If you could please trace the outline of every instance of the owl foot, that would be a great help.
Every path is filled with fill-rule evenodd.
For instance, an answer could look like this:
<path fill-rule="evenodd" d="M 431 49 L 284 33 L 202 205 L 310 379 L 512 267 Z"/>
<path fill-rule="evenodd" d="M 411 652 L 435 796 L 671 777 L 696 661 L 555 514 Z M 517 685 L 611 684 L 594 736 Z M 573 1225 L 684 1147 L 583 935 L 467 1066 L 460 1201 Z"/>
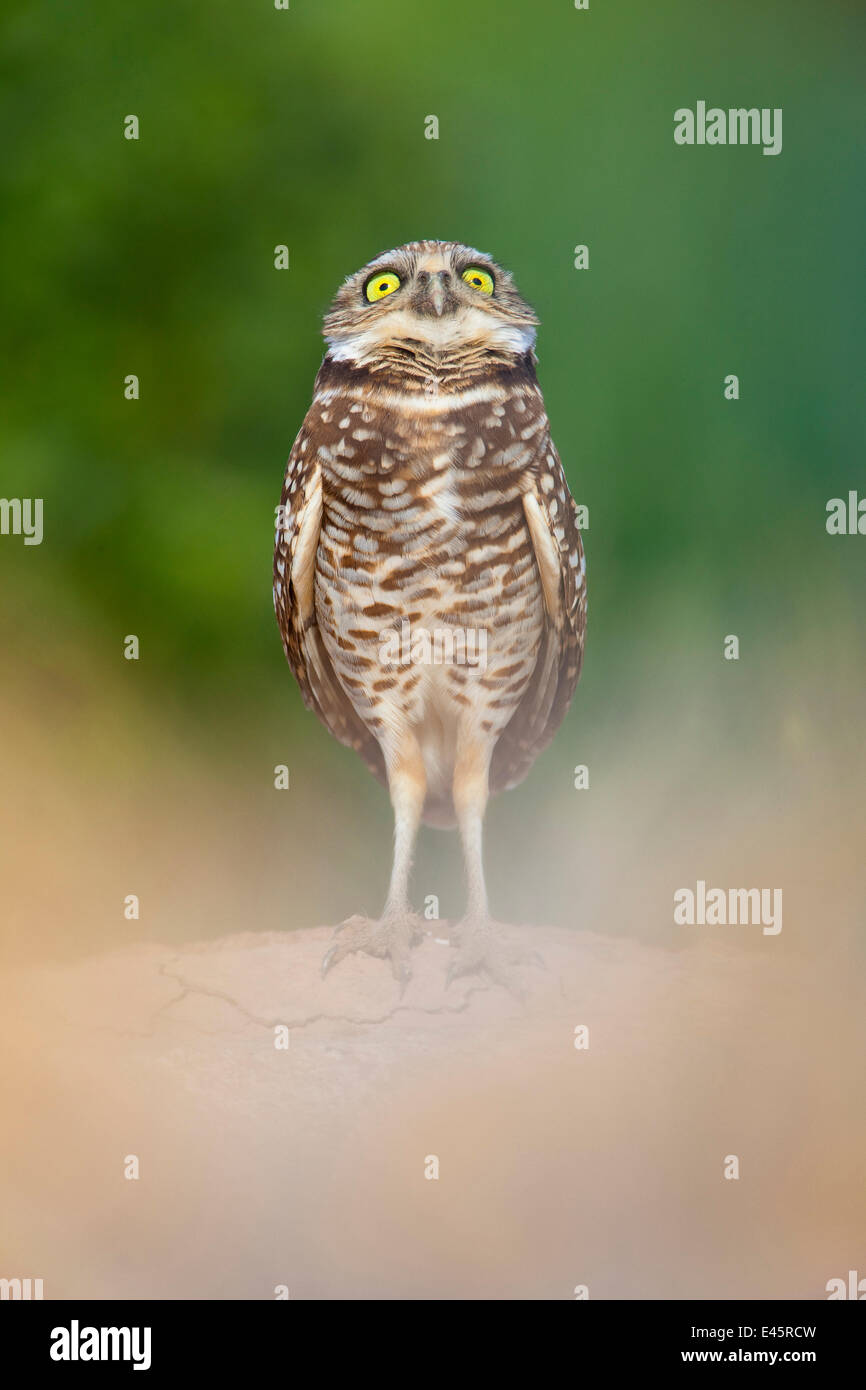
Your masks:
<path fill-rule="evenodd" d="M 503 933 L 506 929 L 489 918 L 466 917 L 451 932 L 451 944 L 457 946 L 456 954 L 449 964 L 446 976 L 446 988 L 458 977 L 479 973 L 485 975 L 491 982 L 506 988 L 516 999 L 525 999 L 528 991 L 519 968 L 529 963 L 544 968 L 544 962 L 537 951 L 520 949 L 509 943 Z"/>
<path fill-rule="evenodd" d="M 423 924 L 420 918 L 409 912 L 387 916 L 377 920 L 356 914 L 336 927 L 333 940 L 322 962 L 321 971 L 323 977 L 346 956 L 359 952 L 390 961 L 393 975 L 403 991 L 411 977 L 410 950 L 421 939 Z"/>

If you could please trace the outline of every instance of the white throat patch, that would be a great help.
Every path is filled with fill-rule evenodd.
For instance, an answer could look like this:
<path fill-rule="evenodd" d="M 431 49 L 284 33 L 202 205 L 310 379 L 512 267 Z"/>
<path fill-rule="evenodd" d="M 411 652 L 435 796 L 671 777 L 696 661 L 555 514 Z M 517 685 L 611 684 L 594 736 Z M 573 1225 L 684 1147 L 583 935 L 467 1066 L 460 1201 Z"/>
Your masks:
<path fill-rule="evenodd" d="M 383 347 L 401 341 L 422 341 L 435 351 L 444 351 L 472 344 L 521 355 L 535 346 L 536 331 L 534 326 L 510 324 L 470 307 L 457 314 L 440 318 L 421 318 L 407 309 L 383 315 L 381 323 L 374 323 L 354 333 L 326 336 L 332 359 L 340 361 L 352 361 L 362 364 L 377 356 Z"/>

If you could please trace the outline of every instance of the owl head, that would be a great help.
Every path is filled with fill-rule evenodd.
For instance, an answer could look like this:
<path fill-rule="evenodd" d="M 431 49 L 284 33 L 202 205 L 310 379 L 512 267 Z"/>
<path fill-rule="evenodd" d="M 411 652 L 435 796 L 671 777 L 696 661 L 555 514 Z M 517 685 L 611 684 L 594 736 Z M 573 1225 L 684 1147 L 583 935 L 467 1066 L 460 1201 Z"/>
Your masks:
<path fill-rule="evenodd" d="M 456 242 L 419 240 L 382 254 L 345 280 L 325 318 L 324 331 L 331 357 L 361 363 L 373 360 L 386 347 L 418 347 L 431 352 L 446 352 L 463 346 L 520 356 L 534 346 L 537 317 L 515 288 L 511 276 L 485 254 Z"/>

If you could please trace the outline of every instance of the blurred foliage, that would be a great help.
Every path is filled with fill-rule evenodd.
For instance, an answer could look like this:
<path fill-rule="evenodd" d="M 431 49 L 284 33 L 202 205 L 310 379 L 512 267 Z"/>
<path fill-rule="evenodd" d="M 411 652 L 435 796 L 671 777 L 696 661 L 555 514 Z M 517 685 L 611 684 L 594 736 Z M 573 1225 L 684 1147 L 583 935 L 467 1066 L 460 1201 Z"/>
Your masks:
<path fill-rule="evenodd" d="M 19 597 L 5 634 L 28 660 L 49 630 L 115 656 L 122 633 L 138 632 L 147 656 L 140 673 L 179 708 L 293 701 L 270 606 L 272 524 L 286 454 L 306 409 L 321 353 L 320 318 L 340 279 L 383 248 L 420 236 L 454 237 L 489 251 L 508 265 L 541 315 L 540 378 L 575 495 L 589 506 L 590 631 L 584 700 L 614 701 L 690 644 L 718 660 L 721 630 L 784 637 L 854 619 L 862 564 L 853 543 L 824 535 L 824 502 L 862 481 L 863 313 L 854 291 L 862 275 L 863 178 L 858 164 L 863 16 L 849 3 L 597 4 L 580 13 L 566 0 L 533 3 L 293 0 L 290 11 L 220 0 L 149 0 L 133 5 L 7 1 L 3 22 L 1 261 L 4 275 L 3 495 L 45 497 L 45 542 L 40 549 L 0 545 L 6 591 Z M 784 108 L 784 152 L 770 159 L 754 148 L 678 149 L 672 139 L 674 109 L 697 101 Z M 740 375 L 741 401 L 723 401 L 723 377 Z M 123 400 L 123 377 L 140 375 L 141 400 Z M 573 269 L 574 244 L 590 245 L 590 270 Z M 274 270 L 273 247 L 288 243 L 292 269 Z M 123 117 L 139 116 L 140 141 L 123 139 Z M 423 139 L 426 114 L 439 116 L 440 140 Z"/>

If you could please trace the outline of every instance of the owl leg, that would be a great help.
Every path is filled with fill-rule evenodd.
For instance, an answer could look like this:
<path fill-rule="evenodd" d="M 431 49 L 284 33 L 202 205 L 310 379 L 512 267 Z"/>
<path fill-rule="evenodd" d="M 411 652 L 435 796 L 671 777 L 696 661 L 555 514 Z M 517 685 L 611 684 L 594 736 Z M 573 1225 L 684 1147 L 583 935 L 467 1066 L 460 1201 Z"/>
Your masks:
<path fill-rule="evenodd" d="M 409 960 L 411 946 L 419 940 L 423 930 L 423 922 L 410 909 L 408 890 L 412 858 L 426 795 L 426 773 L 420 747 L 414 734 L 406 729 L 385 751 L 389 788 L 395 819 L 395 840 L 391 878 L 382 917 L 378 920 L 356 915 L 336 928 L 335 938 L 322 963 L 323 975 L 347 955 L 359 952 L 390 960 L 394 976 L 404 989 L 411 975 Z"/>
<path fill-rule="evenodd" d="M 525 959 L 538 960 L 536 953 L 525 954 L 510 949 L 504 939 L 502 927 L 490 917 L 483 865 L 483 821 L 488 798 L 489 769 L 493 748 L 476 736 L 459 736 L 453 783 L 453 798 L 462 843 L 467 884 L 467 907 L 463 920 L 452 930 L 451 939 L 458 949 L 449 965 L 446 977 L 446 987 L 457 977 L 482 972 L 493 982 L 502 985 L 519 998 L 526 994 L 515 967 Z"/>
<path fill-rule="evenodd" d="M 478 740 L 464 735 L 459 737 L 453 782 L 453 799 L 462 843 L 467 884 L 467 920 L 489 921 L 488 903 L 483 863 L 483 821 L 487 805 L 489 770 L 492 748 Z"/>
<path fill-rule="evenodd" d="M 400 740 L 396 751 L 386 758 L 390 796 L 395 818 L 395 838 L 391 877 L 383 917 L 397 917 L 411 915 L 408 888 L 413 854 L 426 796 L 426 770 L 420 746 L 414 733 L 406 731 Z"/>

